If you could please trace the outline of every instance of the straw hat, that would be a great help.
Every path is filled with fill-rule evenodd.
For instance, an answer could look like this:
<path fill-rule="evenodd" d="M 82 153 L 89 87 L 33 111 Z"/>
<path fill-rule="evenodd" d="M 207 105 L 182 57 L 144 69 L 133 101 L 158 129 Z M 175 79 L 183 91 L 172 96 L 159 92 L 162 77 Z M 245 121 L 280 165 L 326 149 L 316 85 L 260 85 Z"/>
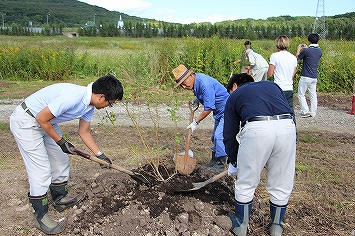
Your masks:
<path fill-rule="evenodd" d="M 192 72 L 193 74 L 193 69 L 191 68 L 190 70 L 185 67 L 184 65 L 180 64 L 180 65 L 172 70 L 172 74 L 173 72 L 177 84 L 173 87 L 175 88 L 177 87 L 186 80 L 187 77 L 191 75 Z"/>

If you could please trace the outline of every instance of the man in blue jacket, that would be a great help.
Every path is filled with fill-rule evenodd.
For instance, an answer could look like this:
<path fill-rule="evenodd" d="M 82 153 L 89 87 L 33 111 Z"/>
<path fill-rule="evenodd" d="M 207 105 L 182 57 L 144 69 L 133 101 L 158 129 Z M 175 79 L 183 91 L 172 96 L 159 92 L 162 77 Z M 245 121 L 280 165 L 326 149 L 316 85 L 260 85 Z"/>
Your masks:
<path fill-rule="evenodd" d="M 220 172 L 224 171 L 227 157 L 223 140 L 224 109 L 225 103 L 229 96 L 229 94 L 224 86 L 214 78 L 201 73 L 194 73 L 192 69 L 188 69 L 183 65 L 181 64 L 172 71 L 176 80 L 175 88 L 179 86 L 188 90 L 192 90 L 198 101 L 200 103 L 204 106 L 204 110 L 187 128 L 191 128 L 193 132 L 197 127 L 199 123 L 211 113 L 213 113 L 214 121 L 214 129 L 211 138 L 213 144 L 212 148 L 212 155 L 211 160 L 204 165 L 208 167 L 213 171 Z"/>

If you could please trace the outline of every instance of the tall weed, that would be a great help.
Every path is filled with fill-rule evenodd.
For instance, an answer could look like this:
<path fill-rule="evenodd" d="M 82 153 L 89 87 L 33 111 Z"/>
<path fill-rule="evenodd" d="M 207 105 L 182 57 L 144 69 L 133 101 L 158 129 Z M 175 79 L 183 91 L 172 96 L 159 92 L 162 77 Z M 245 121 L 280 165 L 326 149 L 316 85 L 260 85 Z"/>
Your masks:
<path fill-rule="evenodd" d="M 73 78 L 98 77 L 108 73 L 113 73 L 121 79 L 127 92 L 132 93 L 133 97 L 139 94 L 151 98 L 161 96 L 175 96 L 172 87 L 175 83 L 175 79 L 171 73 L 172 69 L 180 64 L 184 64 L 196 72 L 204 73 L 215 78 L 223 84 L 227 83 L 231 72 L 239 73 L 239 68 L 233 69 L 233 62 L 241 57 L 244 46 L 244 39 L 234 39 L 214 37 L 205 39 L 190 37 L 175 39 L 164 38 L 158 39 L 139 39 L 84 37 L 71 39 L 62 37 L 1 37 L 0 46 L 0 80 L 47 80 L 54 81 L 69 80 Z M 328 93 L 351 93 L 354 82 L 355 72 L 355 41 L 319 41 L 320 46 L 323 52 L 319 67 L 318 91 Z M 273 40 L 252 41 L 252 47 L 268 61 L 272 53 L 276 52 L 275 44 Z M 298 43 L 307 43 L 307 38 L 294 37 L 289 40 L 291 44 L 288 50 L 295 55 Z M 299 61 L 294 87 L 296 91 L 303 62 Z"/>

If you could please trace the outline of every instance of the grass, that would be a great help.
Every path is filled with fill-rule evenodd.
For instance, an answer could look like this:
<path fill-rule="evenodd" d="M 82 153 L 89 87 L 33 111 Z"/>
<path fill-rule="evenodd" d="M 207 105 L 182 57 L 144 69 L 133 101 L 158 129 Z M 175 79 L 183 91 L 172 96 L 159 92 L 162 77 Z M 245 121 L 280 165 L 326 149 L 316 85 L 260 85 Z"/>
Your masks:
<path fill-rule="evenodd" d="M 38 83 L 38 88 L 54 82 L 72 82 L 84 85 L 108 73 L 114 74 L 123 83 L 125 90 L 125 99 L 166 102 L 179 98 L 188 100 L 192 96 L 190 92 L 179 89 L 173 89 L 174 79 L 171 70 L 180 63 L 194 68 L 196 72 L 206 73 L 226 85 L 232 66 L 232 62 L 239 58 L 243 49 L 243 39 L 234 40 L 214 38 L 206 39 L 187 38 L 183 39 L 175 39 L 157 38 L 151 39 L 84 37 L 73 38 L 61 37 L 44 37 L 38 36 L 24 37 L 0 36 L 0 59 L 7 62 L 0 65 L 0 81 L 14 82 L 19 81 Z M 319 92 L 332 92 L 351 93 L 353 85 L 355 55 L 353 51 L 354 42 L 328 42 L 319 42 L 324 52 L 319 69 L 320 78 L 318 88 Z M 270 40 L 256 41 L 253 42 L 253 47 L 267 59 L 275 51 L 274 42 Z M 295 53 L 296 46 L 306 39 L 300 38 L 292 38 L 289 52 Z M 0 98 L 12 97 L 17 96 L 12 94 L 4 94 L 3 89 L 0 89 Z M 296 89 L 301 69 L 301 62 L 295 78 L 295 87 Z M 22 85 L 16 84 L 20 89 L 22 89 Z M 30 83 L 29 88 L 34 84 Z"/>

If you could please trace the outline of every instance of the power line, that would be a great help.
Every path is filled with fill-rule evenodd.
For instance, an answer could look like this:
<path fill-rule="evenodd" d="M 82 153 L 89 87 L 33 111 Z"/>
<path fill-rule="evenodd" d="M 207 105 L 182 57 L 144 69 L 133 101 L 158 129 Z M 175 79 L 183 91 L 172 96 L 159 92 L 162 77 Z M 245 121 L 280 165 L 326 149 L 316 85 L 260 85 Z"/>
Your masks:
<path fill-rule="evenodd" d="M 318 33 L 321 38 L 324 39 L 326 38 L 327 33 L 325 21 L 325 9 L 324 0 L 318 0 L 317 5 L 317 7 L 315 19 L 313 27 L 313 33 Z"/>

